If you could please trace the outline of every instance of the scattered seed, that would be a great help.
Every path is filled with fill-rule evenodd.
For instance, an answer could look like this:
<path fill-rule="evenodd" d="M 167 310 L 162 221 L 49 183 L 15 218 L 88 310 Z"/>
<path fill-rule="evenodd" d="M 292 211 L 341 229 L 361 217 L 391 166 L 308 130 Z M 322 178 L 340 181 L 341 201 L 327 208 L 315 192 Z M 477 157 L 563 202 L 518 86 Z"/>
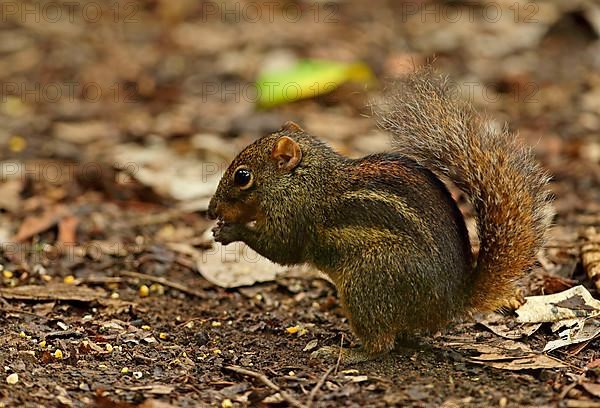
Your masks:
<path fill-rule="evenodd" d="M 125 374 L 129 373 L 129 369 L 127 367 L 123 367 L 120 372 L 123 374 Z"/>
<path fill-rule="evenodd" d="M 162 340 L 166 340 L 168 338 L 168 334 L 163 332 L 159 333 L 159 338 Z"/>
<path fill-rule="evenodd" d="M 14 275 L 12 271 L 6 270 L 4 270 L 3 272 L 2 270 L 2 274 L 5 279 L 9 279 L 13 278 Z"/>
<path fill-rule="evenodd" d="M 149 296 L 150 289 L 149 289 L 147 285 L 143 285 L 139 287 L 139 296 L 141 297 L 145 297 Z"/>
<path fill-rule="evenodd" d="M 110 298 L 113 299 L 119 299 L 120 297 L 119 293 L 117 292 L 113 292 L 112 294 L 111 292 Z"/>
<path fill-rule="evenodd" d="M 54 353 L 54 357 L 57 359 L 61 359 L 63 358 L 63 354 L 61 350 L 59 349 L 57 349 Z"/>
<path fill-rule="evenodd" d="M 222 354 L 222 351 L 219 349 L 214 349 L 213 352 L 214 354 L 218 355 Z"/>
<path fill-rule="evenodd" d="M 64 283 L 67 284 L 73 284 L 75 281 L 75 277 L 73 275 L 69 275 L 65 277 L 64 278 Z"/>
<path fill-rule="evenodd" d="M 224 399 L 221 404 L 221 408 L 232 408 L 233 406 L 233 404 L 231 400 L 229 399 Z"/>
<path fill-rule="evenodd" d="M 105 346 L 106 351 L 110 353 L 113 352 L 113 346 L 109 343 L 108 342 Z"/>
<path fill-rule="evenodd" d="M 156 283 L 155 283 L 150 286 L 150 291 L 160 296 L 165 294 L 165 289 L 163 285 Z"/>
<path fill-rule="evenodd" d="M 23 331 L 22 330 L 19 334 L 19 338 L 20 337 L 24 338 L 27 337 L 26 333 Z"/>
<path fill-rule="evenodd" d="M 297 325 L 295 326 L 294 326 L 286 328 L 286 330 L 289 334 L 293 334 L 298 333 L 298 332 L 300 329 L 301 328 Z"/>
<path fill-rule="evenodd" d="M 212 327 L 219 327 L 223 324 L 221 322 L 217 321 L 213 321 L 211 324 Z"/>
<path fill-rule="evenodd" d="M 41 348 L 45 348 L 47 344 L 45 340 L 42 340 L 39 344 L 39 345 Z"/>
<path fill-rule="evenodd" d="M 22 136 L 18 135 L 13 135 L 15 136 L 10 137 L 9 142 L 8 140 L 9 149 L 13 152 L 17 153 L 20 152 L 26 148 L 27 144 L 27 142 Z"/>
<path fill-rule="evenodd" d="M 6 381 L 9 385 L 13 385 L 17 383 L 19 380 L 19 378 L 17 373 L 12 373 L 6 377 Z"/>
<path fill-rule="evenodd" d="M 151 327 L 148 325 L 143 325 L 140 327 L 144 330 L 149 331 L 151 330 Z"/>

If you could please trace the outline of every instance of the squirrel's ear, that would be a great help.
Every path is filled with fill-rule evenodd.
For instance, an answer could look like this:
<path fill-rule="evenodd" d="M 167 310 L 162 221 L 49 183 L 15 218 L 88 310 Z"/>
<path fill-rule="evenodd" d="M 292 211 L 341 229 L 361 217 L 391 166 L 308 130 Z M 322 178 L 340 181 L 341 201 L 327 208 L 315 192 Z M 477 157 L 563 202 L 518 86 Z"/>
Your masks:
<path fill-rule="evenodd" d="M 291 132 L 304 132 L 304 131 L 299 125 L 292 121 L 286 121 L 283 125 L 281 130 L 283 130 Z"/>
<path fill-rule="evenodd" d="M 271 153 L 271 157 L 276 161 L 280 169 L 285 169 L 289 171 L 295 168 L 300 162 L 302 158 L 302 152 L 298 143 L 289 137 L 283 136 L 276 141 Z"/>

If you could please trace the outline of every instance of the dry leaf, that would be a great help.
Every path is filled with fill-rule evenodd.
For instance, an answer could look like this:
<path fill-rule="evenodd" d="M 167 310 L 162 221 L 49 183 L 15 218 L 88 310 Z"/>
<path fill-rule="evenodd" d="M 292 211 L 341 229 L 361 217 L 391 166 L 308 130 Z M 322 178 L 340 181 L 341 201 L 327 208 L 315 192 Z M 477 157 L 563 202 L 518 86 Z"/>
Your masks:
<path fill-rule="evenodd" d="M 74 216 L 66 216 L 59 221 L 58 226 L 58 233 L 57 244 L 64 246 L 71 246 L 76 244 L 76 233 L 77 227 L 79 223 L 79 219 Z"/>
<path fill-rule="evenodd" d="M 600 291 L 600 233 L 595 228 L 591 227 L 586 230 L 584 237 L 585 241 L 581 249 L 581 254 L 583 267 L 590 280 L 594 283 L 597 290 Z"/>
<path fill-rule="evenodd" d="M 516 311 L 518 316 L 517 320 L 523 322 L 553 322 L 552 331 L 557 332 L 562 329 L 567 328 L 559 332 L 560 339 L 551 341 L 546 344 L 543 351 L 548 352 L 558 348 L 589 341 L 600 335 L 600 320 L 595 317 L 600 316 L 600 301 L 594 299 L 584 286 L 577 286 L 566 291 L 550 295 L 528 297 L 526 303 Z"/>
<path fill-rule="evenodd" d="M 23 222 L 14 238 L 15 241 L 22 242 L 30 238 L 35 235 L 45 231 L 57 224 L 62 217 L 66 215 L 67 211 L 66 207 L 62 205 L 59 205 L 47 210 L 42 214 L 38 216 L 28 216 Z"/>
<path fill-rule="evenodd" d="M 7 299 L 22 300 L 48 301 L 53 300 L 69 301 L 92 302 L 106 297 L 106 292 L 102 289 L 92 289 L 88 287 L 65 284 L 49 284 L 47 285 L 27 285 L 14 288 L 0 288 L 0 296 Z"/>
<path fill-rule="evenodd" d="M 600 368 L 600 358 L 596 358 L 586 365 L 586 369 L 595 369 Z"/>
<path fill-rule="evenodd" d="M 567 366 L 560 361 L 542 354 L 532 351 L 528 345 L 510 340 L 494 341 L 487 343 L 474 343 L 469 341 L 469 339 L 463 339 L 464 342 L 452 342 L 444 344 L 455 349 L 473 351 L 480 354 L 468 359 L 472 362 L 487 365 L 495 368 L 509 370 L 523 370 L 547 368 L 561 368 Z"/>
<path fill-rule="evenodd" d="M 590 293 L 582 286 L 577 286 L 566 291 L 551 295 L 527 297 L 524 305 L 516 311 L 518 316 L 517 321 L 525 323 L 554 322 L 575 318 L 579 319 L 589 317 L 600 312 L 600 301 L 594 299 Z"/>
<path fill-rule="evenodd" d="M 497 335 L 509 339 L 517 339 L 530 336 L 534 333 L 541 327 L 541 323 L 516 323 L 512 317 L 501 315 L 497 313 L 491 313 L 484 316 L 478 316 L 476 320 L 481 324 Z"/>
<path fill-rule="evenodd" d="M 592 340 L 600 335 L 600 319 L 591 318 L 589 319 L 577 320 L 575 326 L 567 329 L 559 333 L 561 339 L 548 342 L 545 346 L 543 351 L 548 352 L 559 348 Z"/>
<path fill-rule="evenodd" d="M 228 245 L 224 246 L 214 241 L 212 237 L 212 232 L 210 228 L 203 234 L 203 239 L 212 243 L 212 248 L 202 252 L 200 257 L 196 260 L 198 269 L 203 277 L 215 285 L 226 288 L 232 288 L 251 285 L 275 280 L 278 274 L 290 269 L 276 264 L 263 257 L 241 242 L 235 242 Z"/>
<path fill-rule="evenodd" d="M 582 382 L 581 385 L 585 390 L 594 396 L 600 398 L 600 384 L 596 383 L 586 382 Z"/>
<path fill-rule="evenodd" d="M 555 368 L 564 368 L 568 366 L 543 354 L 533 354 L 528 356 L 514 359 L 507 361 L 478 361 L 476 357 L 469 360 L 473 362 L 487 365 L 495 368 L 514 371 L 519 370 L 544 369 Z"/>
<path fill-rule="evenodd" d="M 215 192 L 224 168 L 224 163 L 218 162 L 213 163 L 200 161 L 192 157 L 183 156 L 170 149 L 163 146 L 150 146 L 142 147 L 130 144 L 116 146 L 113 152 L 113 156 L 119 167 L 127 171 L 133 177 L 143 184 L 150 187 L 156 192 L 164 196 L 168 196 L 180 201 L 194 201 L 202 204 L 202 208 L 195 208 L 195 210 L 206 210 L 208 206 L 208 200 Z"/>
<path fill-rule="evenodd" d="M 256 283 L 266 282 L 275 280 L 278 274 L 282 273 L 289 268 L 275 264 L 255 252 L 249 247 L 241 242 L 237 242 L 224 246 L 217 242 L 213 242 L 213 248 L 208 250 L 203 251 L 201 257 L 197 261 L 197 267 L 203 277 L 213 284 L 226 288 L 231 288 L 252 285 Z"/>

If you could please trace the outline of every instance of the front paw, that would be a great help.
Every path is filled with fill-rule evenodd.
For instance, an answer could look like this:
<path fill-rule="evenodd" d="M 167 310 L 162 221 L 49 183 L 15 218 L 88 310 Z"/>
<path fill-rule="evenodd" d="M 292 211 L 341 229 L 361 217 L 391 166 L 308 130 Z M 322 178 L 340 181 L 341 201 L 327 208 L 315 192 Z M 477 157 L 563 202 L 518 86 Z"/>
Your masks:
<path fill-rule="evenodd" d="M 224 245 L 237 241 L 241 240 L 241 225 L 231 223 L 219 222 L 212 230 L 215 241 L 220 243 Z"/>

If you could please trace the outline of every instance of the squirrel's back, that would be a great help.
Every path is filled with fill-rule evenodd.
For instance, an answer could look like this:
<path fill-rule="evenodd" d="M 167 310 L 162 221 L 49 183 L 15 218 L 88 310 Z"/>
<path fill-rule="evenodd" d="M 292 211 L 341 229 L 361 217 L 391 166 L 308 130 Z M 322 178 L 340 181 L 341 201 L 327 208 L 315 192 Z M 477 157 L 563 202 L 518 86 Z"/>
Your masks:
<path fill-rule="evenodd" d="M 529 148 L 521 146 L 505 128 L 498 128 L 477 113 L 470 104 L 453 97 L 447 81 L 429 68 L 424 68 L 407 76 L 394 85 L 379 113 L 379 125 L 394 135 L 395 146 L 399 152 L 438 174 L 447 177 L 469 196 L 475 211 L 480 247 L 471 295 L 471 307 L 480 310 L 490 310 L 501 306 L 503 301 L 513 293 L 513 282 L 531 267 L 544 240 L 544 235 L 553 215 L 547 185 L 549 177 L 534 160 Z"/>
<path fill-rule="evenodd" d="M 317 235 L 311 242 L 312 263 L 330 276 L 335 283 L 348 314 L 366 327 L 362 329 L 354 325 L 355 332 L 369 332 L 375 326 L 383 328 L 389 325 L 397 332 L 407 333 L 423 330 L 435 330 L 450 320 L 462 314 L 469 303 L 473 273 L 471 248 L 463 217 L 447 188 L 436 175 L 413 160 L 396 153 L 380 153 L 353 160 L 345 160 L 332 178 L 338 181 L 339 186 L 330 190 L 330 198 L 321 202 L 325 211 L 317 218 L 326 222 L 317 228 Z"/>

